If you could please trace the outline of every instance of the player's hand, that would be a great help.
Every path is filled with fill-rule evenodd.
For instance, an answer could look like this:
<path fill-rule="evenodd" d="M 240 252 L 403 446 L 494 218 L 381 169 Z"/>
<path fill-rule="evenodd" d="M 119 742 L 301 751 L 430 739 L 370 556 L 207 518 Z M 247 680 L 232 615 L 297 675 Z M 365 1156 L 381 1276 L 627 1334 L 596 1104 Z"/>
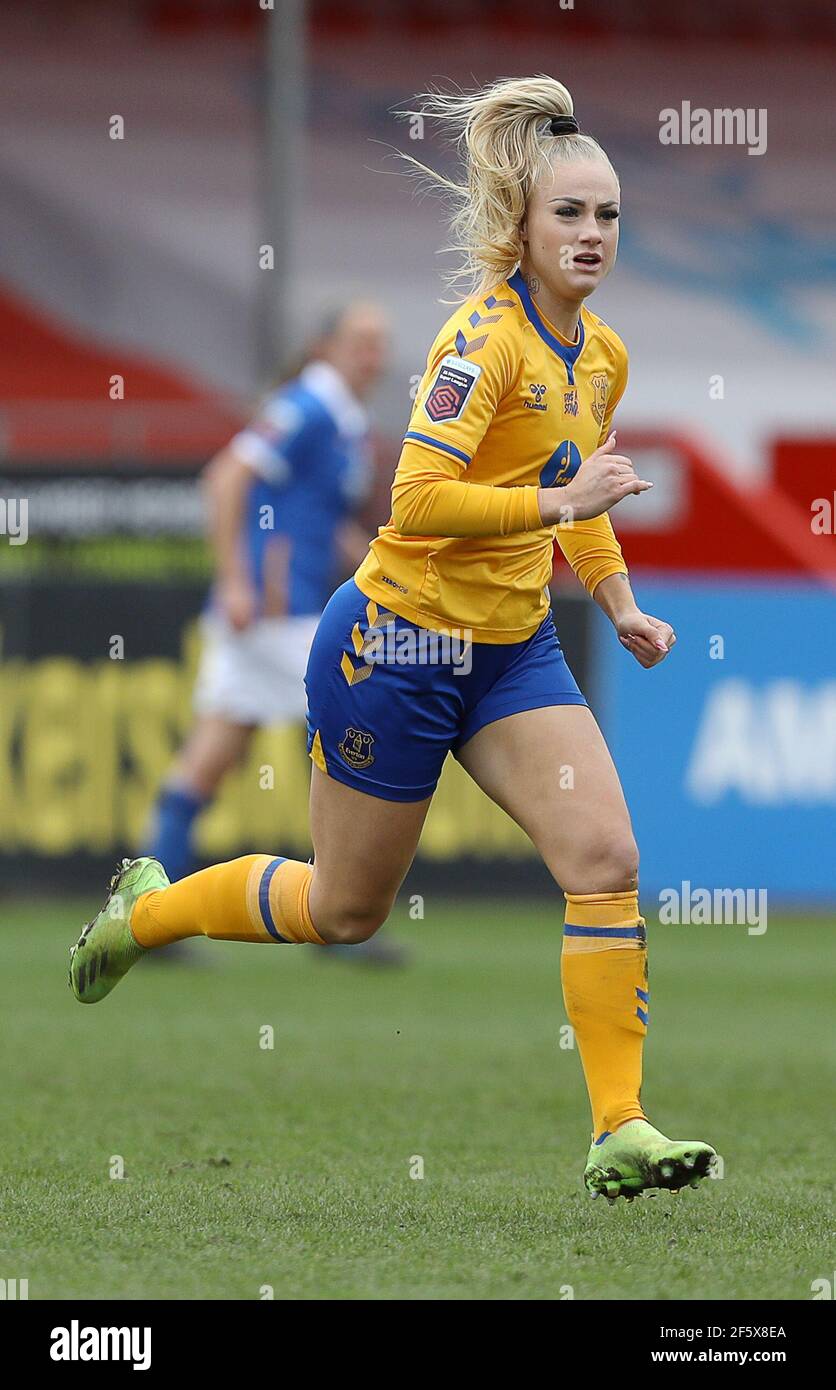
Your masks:
<path fill-rule="evenodd" d="M 641 493 L 651 488 L 654 484 L 638 477 L 630 459 L 615 453 L 616 435 L 613 431 L 607 441 L 582 462 L 574 478 L 564 486 L 539 489 L 538 502 L 544 525 L 550 525 L 594 518 L 608 511 L 627 495 Z"/>
<path fill-rule="evenodd" d="M 240 631 L 251 625 L 256 616 L 257 600 L 253 586 L 245 579 L 237 578 L 224 580 L 220 587 L 220 602 L 222 611 L 227 620 L 234 629 Z"/>
<path fill-rule="evenodd" d="M 671 625 L 636 609 L 620 615 L 614 624 L 621 643 L 645 669 L 655 666 L 665 658 L 676 642 L 676 637 Z"/>

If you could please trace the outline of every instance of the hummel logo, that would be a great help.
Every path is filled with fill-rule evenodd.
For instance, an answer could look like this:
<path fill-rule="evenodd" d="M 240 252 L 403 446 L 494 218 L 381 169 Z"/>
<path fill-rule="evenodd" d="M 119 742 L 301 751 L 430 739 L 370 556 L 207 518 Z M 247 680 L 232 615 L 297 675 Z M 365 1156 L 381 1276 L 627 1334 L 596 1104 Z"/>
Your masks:
<path fill-rule="evenodd" d="M 534 401 L 525 399 L 523 403 L 526 408 L 542 411 L 546 411 L 549 407 L 542 403 L 547 387 L 545 384 L 535 384 L 529 384 L 529 391 L 533 395 Z"/>

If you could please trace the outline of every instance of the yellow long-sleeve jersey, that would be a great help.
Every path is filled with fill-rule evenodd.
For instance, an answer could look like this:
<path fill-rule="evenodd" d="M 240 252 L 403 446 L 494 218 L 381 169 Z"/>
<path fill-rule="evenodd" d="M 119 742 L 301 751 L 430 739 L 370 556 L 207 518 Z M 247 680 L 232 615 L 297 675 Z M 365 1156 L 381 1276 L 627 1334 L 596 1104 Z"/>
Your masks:
<path fill-rule="evenodd" d="M 508 643 L 523 641 L 537 630 L 548 609 L 554 537 L 589 593 L 608 575 L 628 572 L 607 515 L 559 527 L 543 526 L 537 502 L 537 489 L 565 482 L 609 434 L 614 411 L 627 385 L 627 355 L 623 343 L 607 325 L 582 307 L 577 341 L 568 343 L 540 313 L 518 271 L 489 296 L 469 300 L 453 314 L 431 346 L 392 487 L 392 518 L 380 528 L 354 578 L 363 594 L 422 627 L 470 629 L 474 641 Z"/>

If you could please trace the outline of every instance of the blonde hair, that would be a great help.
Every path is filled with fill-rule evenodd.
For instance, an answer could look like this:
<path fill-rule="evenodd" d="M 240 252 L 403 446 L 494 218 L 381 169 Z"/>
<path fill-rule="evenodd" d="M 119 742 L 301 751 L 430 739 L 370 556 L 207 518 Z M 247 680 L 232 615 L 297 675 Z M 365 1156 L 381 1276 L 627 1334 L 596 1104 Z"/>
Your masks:
<path fill-rule="evenodd" d="M 461 264 L 446 276 L 450 284 L 465 280 L 471 293 L 487 294 L 514 272 L 522 257 L 523 245 L 520 232 L 531 190 L 555 159 L 570 162 L 592 159 L 602 160 L 612 169 L 608 156 L 593 137 L 580 133 L 553 136 L 549 129 L 550 117 L 573 114 L 573 100 L 566 86 L 547 75 L 528 78 L 498 80 L 479 89 L 449 93 L 433 90 L 418 96 L 419 106 L 401 115 L 427 117 L 442 123 L 455 141 L 465 165 L 466 183 L 455 182 L 408 155 L 400 156 L 424 176 L 423 187 L 441 192 L 448 201 L 452 245 L 443 249 L 459 253 Z"/>

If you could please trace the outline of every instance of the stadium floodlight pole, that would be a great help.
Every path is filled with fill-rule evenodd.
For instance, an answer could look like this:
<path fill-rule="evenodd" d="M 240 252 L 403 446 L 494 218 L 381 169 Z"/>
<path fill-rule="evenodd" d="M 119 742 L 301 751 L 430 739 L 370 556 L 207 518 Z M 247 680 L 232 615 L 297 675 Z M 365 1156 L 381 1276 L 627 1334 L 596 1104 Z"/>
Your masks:
<path fill-rule="evenodd" d="M 264 9 L 266 86 L 263 132 L 263 174 L 262 235 L 259 243 L 273 248 L 273 269 L 259 269 L 257 310 L 258 336 L 258 369 L 262 386 L 275 375 L 277 367 L 287 359 L 291 345 L 290 287 L 294 242 L 294 214 L 300 199 L 301 148 L 304 137 L 306 82 L 306 50 L 307 0 L 274 0 L 273 7 Z"/>

